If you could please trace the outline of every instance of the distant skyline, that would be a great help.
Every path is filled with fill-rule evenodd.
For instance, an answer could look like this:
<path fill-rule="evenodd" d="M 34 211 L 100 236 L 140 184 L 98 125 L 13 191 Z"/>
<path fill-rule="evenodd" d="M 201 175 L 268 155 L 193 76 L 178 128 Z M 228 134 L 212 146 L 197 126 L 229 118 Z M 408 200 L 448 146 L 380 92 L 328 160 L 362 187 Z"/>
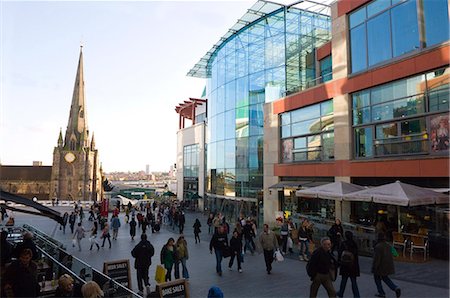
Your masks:
<path fill-rule="evenodd" d="M 200 97 L 206 82 L 202 79 L 185 77 L 187 72 L 256 1 L 195 1 L 162 2 L 142 1 L 137 2 L 95 1 L 68 2 L 58 1 L 39 2 L 23 1 L 0 1 L 1 43 L 0 137 L 1 165 L 32 165 L 32 161 L 42 161 L 44 165 L 51 165 L 53 152 L 61 128 L 64 134 L 67 125 L 80 48 L 83 44 L 85 85 L 88 125 L 90 132 L 95 134 L 96 145 L 105 172 L 124 171 L 145 171 L 148 163 L 151 171 L 167 171 L 176 161 L 176 132 L 178 128 L 178 116 L 174 109 L 177 104 L 191 97 Z"/>

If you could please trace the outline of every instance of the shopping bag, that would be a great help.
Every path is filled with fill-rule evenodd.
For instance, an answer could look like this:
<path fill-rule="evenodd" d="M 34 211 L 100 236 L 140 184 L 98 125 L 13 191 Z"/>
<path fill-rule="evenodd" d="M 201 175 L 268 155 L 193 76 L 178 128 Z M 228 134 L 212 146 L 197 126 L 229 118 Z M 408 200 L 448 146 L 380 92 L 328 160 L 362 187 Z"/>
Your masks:
<path fill-rule="evenodd" d="M 276 250 L 275 253 L 275 260 L 279 262 L 280 262 L 284 261 L 284 257 L 283 256 L 279 250 Z"/>
<path fill-rule="evenodd" d="M 292 249 L 293 247 L 293 241 L 291 237 L 288 237 L 287 240 L 287 247 L 288 249 Z"/>
<path fill-rule="evenodd" d="M 391 251 L 391 253 L 393 256 L 394 257 L 398 257 L 399 255 L 395 247 L 391 245 L 390 247 Z"/>
<path fill-rule="evenodd" d="M 72 239 L 72 247 L 75 247 L 77 242 L 77 240 L 76 239 Z"/>
<path fill-rule="evenodd" d="M 161 283 L 165 282 L 166 269 L 161 265 L 157 265 L 156 267 L 155 280 L 157 283 Z"/>

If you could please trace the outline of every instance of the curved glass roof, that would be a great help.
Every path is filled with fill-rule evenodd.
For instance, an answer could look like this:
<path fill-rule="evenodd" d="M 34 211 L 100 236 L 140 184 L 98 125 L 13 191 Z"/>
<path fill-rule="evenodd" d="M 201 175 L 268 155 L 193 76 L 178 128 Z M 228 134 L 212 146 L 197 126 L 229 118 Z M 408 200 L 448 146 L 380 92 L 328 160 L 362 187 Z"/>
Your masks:
<path fill-rule="evenodd" d="M 288 4 L 281 2 L 286 2 L 286 0 L 280 0 L 279 3 L 263 0 L 258 0 L 223 36 L 219 40 L 194 66 L 186 75 L 191 77 L 206 78 L 210 77 L 210 72 L 208 68 L 208 64 L 210 60 L 219 48 L 231 37 L 247 26 L 268 14 L 272 13 L 282 8 L 288 9 L 293 8 L 312 12 L 329 16 L 331 15 L 330 5 L 337 0 L 318 0 L 314 1 L 306 0 L 302 0 Z"/>

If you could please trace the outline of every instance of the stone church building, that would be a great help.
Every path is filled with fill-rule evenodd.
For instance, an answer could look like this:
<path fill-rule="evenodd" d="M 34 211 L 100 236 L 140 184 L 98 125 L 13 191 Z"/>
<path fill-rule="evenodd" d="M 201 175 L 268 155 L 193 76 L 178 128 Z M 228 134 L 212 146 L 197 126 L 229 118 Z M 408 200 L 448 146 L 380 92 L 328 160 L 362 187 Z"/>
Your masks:
<path fill-rule="evenodd" d="M 83 68 L 83 54 L 81 48 L 79 59 L 68 123 L 64 138 L 61 130 L 53 154 L 53 166 L 47 166 L 34 165 L 30 166 L 15 166 L 1 165 L 0 170 L 0 186 L 2 190 L 29 198 L 36 198 L 40 200 L 46 200 L 58 198 L 60 200 L 91 200 L 96 201 L 101 199 L 103 175 L 94 139 L 94 134 L 90 134 L 87 123 Z"/>

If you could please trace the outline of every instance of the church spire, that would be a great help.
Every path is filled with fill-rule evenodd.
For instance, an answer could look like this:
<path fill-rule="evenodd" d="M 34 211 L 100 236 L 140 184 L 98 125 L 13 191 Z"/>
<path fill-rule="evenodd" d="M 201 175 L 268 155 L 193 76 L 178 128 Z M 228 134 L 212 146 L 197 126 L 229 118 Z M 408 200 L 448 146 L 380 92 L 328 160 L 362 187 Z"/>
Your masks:
<path fill-rule="evenodd" d="M 62 132 L 62 128 L 60 128 L 60 131 L 58 139 L 58 147 L 63 147 L 63 143 Z"/>
<path fill-rule="evenodd" d="M 80 53 L 72 100 L 70 111 L 69 119 L 64 141 L 64 147 L 67 147 L 71 150 L 80 149 L 89 145 L 89 134 L 87 124 L 87 120 L 85 100 L 83 65 L 83 57 L 82 46 L 80 46 Z"/>

